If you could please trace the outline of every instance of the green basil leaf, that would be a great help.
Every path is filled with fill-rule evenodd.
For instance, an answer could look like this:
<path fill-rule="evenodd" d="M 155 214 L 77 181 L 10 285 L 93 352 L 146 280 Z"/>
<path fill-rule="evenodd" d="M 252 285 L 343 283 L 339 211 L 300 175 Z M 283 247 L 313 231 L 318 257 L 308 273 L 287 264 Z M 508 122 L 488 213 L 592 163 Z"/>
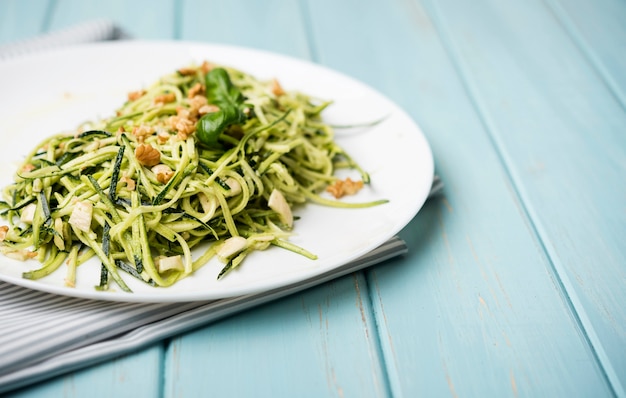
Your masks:
<path fill-rule="evenodd" d="M 227 72 L 222 68 L 216 68 L 207 73 L 205 80 L 206 86 L 206 95 L 209 103 L 217 105 L 219 110 L 205 115 L 199 120 L 196 133 L 200 141 L 206 145 L 211 146 L 216 144 L 220 135 L 228 126 L 245 122 L 246 116 L 243 110 L 243 105 L 244 97 L 236 86 L 233 85 Z"/>
<path fill-rule="evenodd" d="M 222 68 L 214 68 L 205 76 L 206 91 L 206 95 L 209 102 L 219 106 L 226 105 L 233 107 L 239 107 L 243 102 L 244 98 L 238 88 L 233 85 L 227 71 Z"/>

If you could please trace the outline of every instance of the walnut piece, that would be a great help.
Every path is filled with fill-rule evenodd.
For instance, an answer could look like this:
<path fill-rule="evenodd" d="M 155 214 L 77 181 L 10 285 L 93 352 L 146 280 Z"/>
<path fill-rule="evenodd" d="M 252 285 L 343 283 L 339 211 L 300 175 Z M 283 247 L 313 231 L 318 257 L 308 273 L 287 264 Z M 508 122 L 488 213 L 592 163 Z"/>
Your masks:
<path fill-rule="evenodd" d="M 197 82 L 193 87 L 191 87 L 188 93 L 188 98 L 192 98 L 198 95 L 202 95 L 204 92 L 204 87 L 201 83 Z"/>
<path fill-rule="evenodd" d="M 144 166 L 151 167 L 156 165 L 160 163 L 160 157 L 161 155 L 158 149 L 155 148 L 150 145 L 145 144 L 141 144 L 135 148 L 135 156 L 139 163 Z"/>
<path fill-rule="evenodd" d="M 197 113 L 200 108 L 208 104 L 207 98 L 203 95 L 197 95 L 188 99 L 188 102 L 190 106 L 190 112 L 193 113 Z"/>
<path fill-rule="evenodd" d="M 143 143 L 145 139 L 149 136 L 153 134 L 154 130 L 155 129 L 151 126 L 143 124 L 139 126 L 135 126 L 132 131 L 132 135 L 135 136 L 138 142 Z"/>
<path fill-rule="evenodd" d="M 9 227 L 5 225 L 1 226 L 0 227 L 0 242 L 4 241 L 5 240 L 9 230 Z"/>
<path fill-rule="evenodd" d="M 144 90 L 139 90 L 137 91 L 129 92 L 128 95 L 128 100 L 130 101 L 134 101 L 146 94 L 146 91 Z"/>
<path fill-rule="evenodd" d="M 122 182 L 126 184 L 126 189 L 129 191 L 134 191 L 136 186 L 135 180 L 127 176 L 125 176 L 120 179 L 120 182 Z"/>
<path fill-rule="evenodd" d="M 167 94 L 162 94 L 155 96 L 154 101 L 155 104 L 163 104 L 170 103 L 176 101 L 176 97 L 174 93 L 165 93 Z"/>
<path fill-rule="evenodd" d="M 168 166 L 164 164 L 158 164 L 151 168 L 151 171 L 155 174 L 156 178 L 160 183 L 165 184 L 173 177 L 174 173 L 169 166 Z"/>
<path fill-rule="evenodd" d="M 21 261 L 25 261 L 33 258 L 37 256 L 39 252 L 35 251 L 31 251 L 27 249 L 23 249 L 19 250 L 13 250 L 5 251 L 3 254 L 8 257 L 17 260 Z"/>
<path fill-rule="evenodd" d="M 189 67 L 184 67 L 186 68 L 181 68 L 177 71 L 180 75 L 184 76 L 188 76 L 196 74 L 197 69 Z"/>
<path fill-rule="evenodd" d="M 198 110 L 199 115 L 204 115 L 209 113 L 213 113 L 219 111 L 220 108 L 218 106 L 214 105 L 205 105 L 201 107 Z"/>
<path fill-rule="evenodd" d="M 277 96 L 281 96 L 285 94 L 285 92 L 279 82 L 275 79 L 273 79 L 271 89 L 272 93 Z"/>
<path fill-rule="evenodd" d="M 21 169 L 24 172 L 28 172 L 32 171 L 36 169 L 36 166 L 30 163 L 26 163 L 28 164 L 24 164 Z"/>
<path fill-rule="evenodd" d="M 169 123 L 172 128 L 177 131 L 177 138 L 182 139 L 180 140 L 185 140 L 191 135 L 195 132 L 196 126 L 195 121 L 183 117 L 177 116 L 173 116 L 169 118 Z"/>
<path fill-rule="evenodd" d="M 189 108 L 186 108 L 182 106 L 178 106 L 176 109 L 176 116 L 183 118 L 187 118 L 188 119 L 193 117 Z"/>
<path fill-rule="evenodd" d="M 338 180 L 333 183 L 326 188 L 326 191 L 330 193 L 337 199 L 338 199 L 346 195 L 352 195 L 358 192 L 363 186 L 363 181 L 360 180 L 356 181 L 351 180 L 349 177 L 344 180 Z"/>
<path fill-rule="evenodd" d="M 201 66 L 200 68 L 204 74 L 209 73 L 207 72 L 211 71 L 214 67 L 215 66 L 207 61 L 204 61 Z"/>
<path fill-rule="evenodd" d="M 159 130 L 157 133 L 157 142 L 160 144 L 164 144 L 168 142 L 170 138 L 170 133 L 164 130 Z"/>

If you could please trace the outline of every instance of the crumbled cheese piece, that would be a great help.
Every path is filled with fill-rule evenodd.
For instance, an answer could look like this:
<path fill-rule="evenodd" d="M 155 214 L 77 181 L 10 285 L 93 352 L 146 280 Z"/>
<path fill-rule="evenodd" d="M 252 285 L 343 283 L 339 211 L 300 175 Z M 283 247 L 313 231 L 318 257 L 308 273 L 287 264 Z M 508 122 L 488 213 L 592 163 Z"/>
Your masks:
<path fill-rule="evenodd" d="M 181 255 L 175 255 L 177 256 L 162 257 L 157 260 L 157 266 L 159 273 L 162 273 L 169 270 L 175 270 L 184 271 L 184 266 Z"/>
<path fill-rule="evenodd" d="M 30 204 L 24 207 L 20 216 L 20 221 L 26 223 L 32 223 L 33 221 L 36 209 L 36 204 L 32 203 L 30 203 Z"/>
<path fill-rule="evenodd" d="M 54 222 L 54 229 L 56 233 L 54 236 L 53 240 L 56 246 L 61 250 L 65 250 L 65 244 L 63 226 L 63 220 L 60 218 L 56 218 Z"/>
<path fill-rule="evenodd" d="M 218 258 L 225 262 L 227 259 L 243 250 L 247 245 L 247 240 L 240 236 L 233 236 L 233 237 L 226 239 L 222 245 L 217 252 Z"/>
<path fill-rule="evenodd" d="M 242 187 L 238 180 L 232 177 L 230 177 L 226 179 L 225 183 L 229 186 L 229 190 L 226 194 L 227 197 L 231 197 L 240 194 L 242 191 Z"/>
<path fill-rule="evenodd" d="M 90 232 L 91 223 L 93 212 L 93 206 L 90 202 L 84 201 L 80 201 L 75 204 L 72 212 L 69 219 L 69 224 L 84 232 Z"/>
<path fill-rule="evenodd" d="M 276 189 L 274 189 L 270 195 L 268 202 L 268 206 L 273 210 L 276 211 L 281 221 L 289 227 L 292 227 L 293 223 L 293 217 L 291 209 L 285 198 L 281 192 Z"/>
<path fill-rule="evenodd" d="M 25 261 L 33 258 L 37 256 L 38 252 L 25 249 L 21 249 L 19 250 L 3 250 L 2 253 L 7 257 L 17 260 L 21 261 Z"/>

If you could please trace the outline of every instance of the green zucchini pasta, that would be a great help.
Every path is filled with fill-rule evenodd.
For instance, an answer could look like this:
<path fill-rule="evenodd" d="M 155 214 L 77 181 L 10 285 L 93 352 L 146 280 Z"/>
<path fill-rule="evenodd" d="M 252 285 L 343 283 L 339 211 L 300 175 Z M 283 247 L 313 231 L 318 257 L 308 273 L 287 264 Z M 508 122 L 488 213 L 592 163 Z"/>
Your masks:
<path fill-rule="evenodd" d="M 0 208 L 9 225 L 0 227 L 0 249 L 4 255 L 21 260 L 35 259 L 42 263 L 40 268 L 23 274 L 24 278 L 37 279 L 50 274 L 66 263 L 66 285 L 75 286 L 77 267 L 96 255 L 101 265 L 100 280 L 93 282 L 98 289 L 108 289 L 113 283 L 125 291 L 131 291 L 121 275 L 128 274 L 154 286 L 169 286 L 192 273 L 216 256 L 225 264 L 217 278 L 240 265 L 250 252 L 276 246 L 316 259 L 316 255 L 287 241 L 295 221 L 291 209 L 308 201 L 349 208 L 374 206 L 385 202 L 349 203 L 319 195 L 325 188 L 337 197 L 356 192 L 370 177 L 334 142 L 333 129 L 322 121 L 321 112 L 330 104 L 297 92 L 285 92 L 276 80 L 261 81 L 241 71 L 205 63 L 176 70 L 146 89 L 129 93 L 127 101 L 111 117 L 81 125 L 76 131 L 49 137 L 34 148 L 16 172 L 14 183 L 4 188 Z M 334 175 L 337 168 L 352 168 L 360 173 L 362 181 L 340 180 Z"/>

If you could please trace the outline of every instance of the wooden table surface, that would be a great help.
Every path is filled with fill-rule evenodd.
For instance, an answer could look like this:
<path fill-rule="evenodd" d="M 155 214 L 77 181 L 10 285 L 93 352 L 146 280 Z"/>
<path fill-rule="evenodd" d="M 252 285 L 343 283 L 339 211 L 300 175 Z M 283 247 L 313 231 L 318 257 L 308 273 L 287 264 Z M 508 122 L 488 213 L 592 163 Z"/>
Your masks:
<path fill-rule="evenodd" d="M 237 45 L 273 51 L 322 64 L 362 80 L 395 101 L 421 126 L 433 150 L 437 172 L 446 184 L 443 194 L 429 202 L 400 234 L 409 247 L 408 255 L 189 332 L 132 354 L 15 391 L 13 397 L 568 397 L 626 396 L 626 3 L 622 0 L 354 0 L 210 1 L 190 0 L 138 1 L 108 0 L 1 0 L 0 5 L 0 45 L 99 18 L 109 18 L 136 38 L 189 40 Z"/>

